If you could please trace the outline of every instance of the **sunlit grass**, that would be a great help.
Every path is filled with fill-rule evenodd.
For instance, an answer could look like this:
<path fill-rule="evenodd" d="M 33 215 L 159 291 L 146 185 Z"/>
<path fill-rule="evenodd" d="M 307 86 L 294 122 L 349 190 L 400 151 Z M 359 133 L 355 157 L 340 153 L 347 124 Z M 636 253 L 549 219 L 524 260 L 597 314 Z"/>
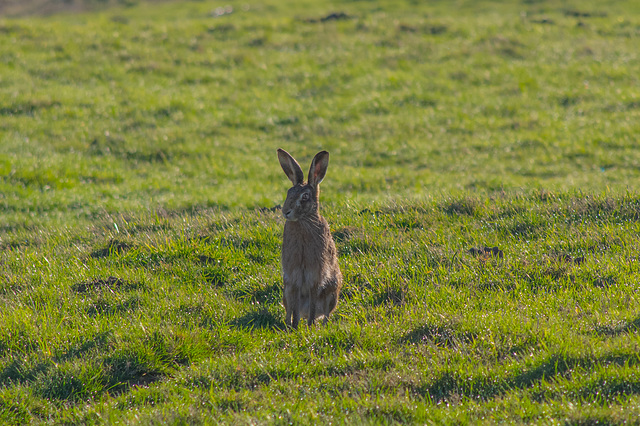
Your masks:
<path fill-rule="evenodd" d="M 638 419 L 638 225 L 640 201 L 635 183 L 638 179 L 640 9 L 635 2 L 348 2 L 332 3 L 275 1 L 259 4 L 233 4 L 231 13 L 216 13 L 224 4 L 206 1 L 130 5 L 89 13 L 0 20 L 0 423 L 38 423 L 473 423 L 624 423 Z M 278 210 L 288 184 L 275 159 L 278 146 L 307 162 L 320 148 L 331 152 L 331 164 L 323 185 L 322 211 L 331 225 L 345 281 L 339 308 L 327 326 L 285 332 L 279 260 L 283 220 Z"/>
<path fill-rule="evenodd" d="M 545 192 L 493 197 L 438 198 L 428 202 L 374 204 L 366 208 L 337 204 L 323 211 L 332 224 L 346 283 L 339 308 L 329 325 L 285 333 L 277 250 L 283 221 L 277 212 L 210 210 L 171 216 L 130 215 L 126 218 L 102 218 L 85 230 L 55 228 L 39 233 L 39 240 L 27 241 L 16 236 L 3 246 L 2 323 L 1 330 L 3 419 L 15 422 L 53 417 L 78 421 L 219 421 L 272 421 L 280 417 L 302 422 L 343 420 L 424 422 L 432 418 L 447 422 L 463 414 L 466 421 L 533 421 L 552 417 L 573 421 L 597 418 L 610 422 L 635 419 L 634 402 L 637 398 L 637 256 L 635 252 L 640 201 L 633 195 L 607 197 Z M 498 245 L 504 257 L 469 250 L 486 245 Z"/>

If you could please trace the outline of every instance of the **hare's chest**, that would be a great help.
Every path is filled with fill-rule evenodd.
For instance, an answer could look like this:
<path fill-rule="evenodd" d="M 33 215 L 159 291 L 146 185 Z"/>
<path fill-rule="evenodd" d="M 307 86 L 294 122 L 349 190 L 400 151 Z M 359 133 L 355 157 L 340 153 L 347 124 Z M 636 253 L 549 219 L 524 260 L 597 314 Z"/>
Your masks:
<path fill-rule="evenodd" d="M 292 271 L 297 270 L 303 271 L 306 270 L 315 269 L 314 265 L 320 262 L 321 258 L 316 251 L 306 245 L 301 241 L 293 239 L 287 245 L 287 241 L 283 244 L 282 253 L 282 265 L 284 269 Z"/>
<path fill-rule="evenodd" d="M 315 247 L 315 243 L 312 236 L 288 235 L 286 231 L 283 239 L 282 254 L 282 269 L 285 280 L 300 285 L 307 284 L 311 284 L 318 280 L 318 277 L 322 269 L 323 258 L 320 250 Z"/>

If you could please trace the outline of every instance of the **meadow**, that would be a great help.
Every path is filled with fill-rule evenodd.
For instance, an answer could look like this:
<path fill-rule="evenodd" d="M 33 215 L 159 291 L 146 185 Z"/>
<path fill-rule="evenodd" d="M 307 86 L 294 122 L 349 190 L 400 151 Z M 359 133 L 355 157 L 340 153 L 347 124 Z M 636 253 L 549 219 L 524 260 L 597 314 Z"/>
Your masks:
<path fill-rule="evenodd" d="M 640 416 L 640 303 L 638 299 L 640 226 L 640 148 L 640 3 L 633 1 L 355 1 L 329 2 L 266 0 L 259 3 L 202 1 L 108 2 L 77 0 L 70 11 L 44 15 L 29 7 L 0 18 L 0 424 L 96 424 L 431 423 L 638 424 Z M 325 148 L 331 155 L 320 208 L 332 227 L 345 280 L 341 302 L 328 325 L 285 331 L 279 259 L 283 220 L 278 209 L 289 186 L 275 155 L 280 146 L 293 154 L 306 169 L 314 153 Z"/>

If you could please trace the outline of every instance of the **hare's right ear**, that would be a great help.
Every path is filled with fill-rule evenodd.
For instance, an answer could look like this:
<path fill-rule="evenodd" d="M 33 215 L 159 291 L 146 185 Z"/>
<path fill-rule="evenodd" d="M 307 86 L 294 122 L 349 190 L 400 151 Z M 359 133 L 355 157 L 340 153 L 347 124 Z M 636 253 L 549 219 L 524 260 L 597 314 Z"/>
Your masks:
<path fill-rule="evenodd" d="M 303 183 L 304 179 L 303 171 L 297 161 L 286 151 L 282 149 L 278 149 L 278 158 L 281 166 L 283 170 L 294 186 Z"/>
<path fill-rule="evenodd" d="M 329 153 L 326 151 L 320 151 L 313 159 L 310 168 L 308 177 L 308 181 L 311 186 L 317 187 L 321 183 L 325 176 L 328 167 L 329 157 Z"/>

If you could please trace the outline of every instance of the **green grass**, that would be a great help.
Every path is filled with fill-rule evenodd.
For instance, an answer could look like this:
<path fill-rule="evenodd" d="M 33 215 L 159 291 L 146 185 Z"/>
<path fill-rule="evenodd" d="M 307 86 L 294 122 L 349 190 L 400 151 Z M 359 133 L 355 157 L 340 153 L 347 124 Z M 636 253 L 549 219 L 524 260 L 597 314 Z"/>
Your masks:
<path fill-rule="evenodd" d="M 537 188 L 590 191 L 623 191 L 640 176 L 637 136 L 640 130 L 640 109 L 638 40 L 640 13 L 634 2 L 601 4 L 495 3 L 462 2 L 455 8 L 442 1 L 429 5 L 376 2 L 349 2 L 329 6 L 278 1 L 252 6 L 235 5 L 234 13 L 213 18 L 217 2 L 190 2 L 111 9 L 103 13 L 1 21 L 0 104 L 2 222 L 20 225 L 28 214 L 54 219 L 72 212 L 81 220 L 105 213 L 162 208 L 178 211 L 201 207 L 270 207 L 279 202 L 286 182 L 274 161 L 275 147 L 283 146 L 299 158 L 309 158 L 322 147 L 332 153 L 333 174 L 325 186 L 332 200 L 368 203 L 393 197 L 405 199 L 423 195 Z M 335 10 L 345 12 L 351 19 L 315 22 Z"/>
<path fill-rule="evenodd" d="M 637 423 L 640 413 L 638 263 L 639 230 L 640 126 L 640 6 L 634 2 L 469 1 L 449 2 L 344 1 L 329 4 L 307 1 L 270 0 L 265 3 L 230 3 L 234 11 L 215 17 L 221 3 L 206 1 L 128 4 L 91 13 L 0 19 L 0 424 L 277 423 Z M 345 281 L 343 297 L 329 325 L 284 332 L 279 256 L 283 220 L 278 210 L 288 185 L 274 152 L 282 146 L 306 165 L 320 148 L 331 152 L 331 163 L 323 187 L 323 208 L 336 240 Z M 483 252 L 497 245 L 503 258 Z"/>
<path fill-rule="evenodd" d="M 0 333 L 2 419 L 7 422 L 43 421 L 84 423 L 139 422 L 384 422 L 546 422 L 552 419 L 570 422 L 637 422 L 640 387 L 638 380 L 638 224 L 640 199 L 637 195 L 595 196 L 536 192 L 506 196 L 448 198 L 409 204 L 388 203 L 362 210 L 349 206 L 325 212 L 333 225 L 346 283 L 339 309 L 329 325 L 285 333 L 278 260 L 282 220 L 276 212 L 214 210 L 152 218 L 147 215 L 100 219 L 88 228 L 42 231 L 38 240 L 15 239 L 3 245 L 2 318 Z M 471 255 L 469 248 L 497 244 L 505 258 Z"/>

